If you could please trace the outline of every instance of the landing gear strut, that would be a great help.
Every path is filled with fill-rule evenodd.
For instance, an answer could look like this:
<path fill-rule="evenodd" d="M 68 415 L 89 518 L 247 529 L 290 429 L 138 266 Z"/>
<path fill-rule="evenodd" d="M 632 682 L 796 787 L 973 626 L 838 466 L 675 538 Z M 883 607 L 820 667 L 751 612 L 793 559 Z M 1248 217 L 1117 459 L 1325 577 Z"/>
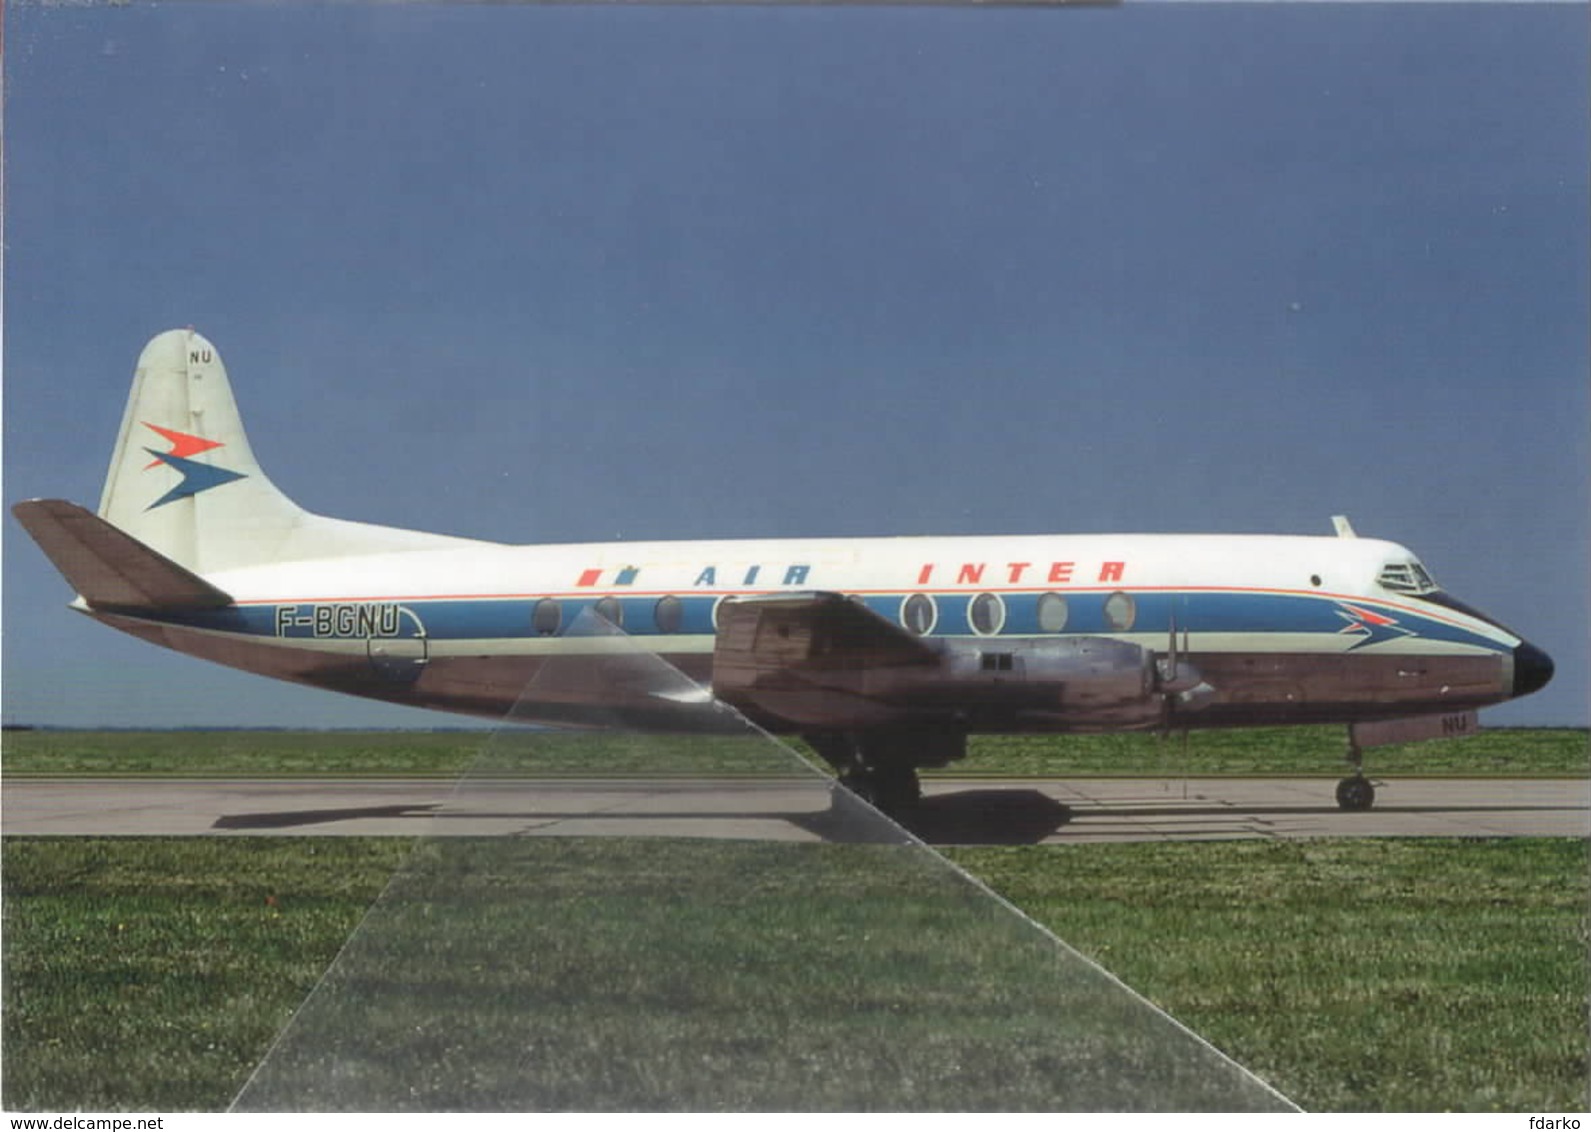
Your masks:
<path fill-rule="evenodd" d="M 907 810 L 921 799 L 921 788 L 915 769 L 909 767 L 889 766 L 843 772 L 839 777 L 839 782 L 860 798 L 887 815 L 895 815 Z"/>
<path fill-rule="evenodd" d="M 803 737 L 824 760 L 835 769 L 842 785 L 883 813 L 894 816 L 909 810 L 922 798 L 917 769 L 923 766 L 942 766 L 965 755 L 965 734 L 918 731 L 882 731 L 810 734 Z"/>
<path fill-rule="evenodd" d="M 1364 776 L 1362 751 L 1350 726 L 1349 731 L 1347 760 L 1353 770 L 1353 774 L 1339 781 L 1336 790 L 1336 799 L 1340 808 L 1346 811 L 1367 811 L 1373 806 L 1375 798 L 1375 786 Z"/>

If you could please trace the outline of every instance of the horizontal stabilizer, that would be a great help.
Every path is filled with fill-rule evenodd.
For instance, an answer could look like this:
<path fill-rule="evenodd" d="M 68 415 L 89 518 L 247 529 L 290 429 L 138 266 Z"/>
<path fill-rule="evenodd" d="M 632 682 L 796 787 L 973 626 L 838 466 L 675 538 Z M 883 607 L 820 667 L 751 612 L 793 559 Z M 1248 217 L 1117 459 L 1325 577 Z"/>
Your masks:
<path fill-rule="evenodd" d="M 65 500 L 33 500 L 13 505 L 13 513 L 65 578 L 90 605 L 96 608 L 130 609 L 213 608 L 232 604 L 231 596 L 86 509 Z"/>

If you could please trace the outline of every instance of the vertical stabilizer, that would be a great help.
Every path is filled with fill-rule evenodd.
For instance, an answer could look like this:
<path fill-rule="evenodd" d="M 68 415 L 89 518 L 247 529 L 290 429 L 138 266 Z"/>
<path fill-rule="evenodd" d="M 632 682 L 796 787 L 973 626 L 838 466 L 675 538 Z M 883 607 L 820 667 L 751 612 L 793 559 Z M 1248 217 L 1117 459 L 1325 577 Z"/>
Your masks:
<path fill-rule="evenodd" d="M 214 345 L 192 329 L 166 331 L 150 340 L 138 358 L 132 387 L 99 508 L 101 517 L 168 559 L 201 574 L 284 561 L 460 545 L 469 541 L 331 519 L 307 513 L 281 492 L 263 472 L 250 447 L 222 360 Z"/>
<path fill-rule="evenodd" d="M 161 554 L 195 571 L 209 571 L 270 559 L 270 546 L 304 514 L 262 473 L 247 440 L 222 361 L 213 344 L 192 330 L 171 330 L 152 338 L 139 356 L 130 395 L 100 504 L 100 516 Z"/>

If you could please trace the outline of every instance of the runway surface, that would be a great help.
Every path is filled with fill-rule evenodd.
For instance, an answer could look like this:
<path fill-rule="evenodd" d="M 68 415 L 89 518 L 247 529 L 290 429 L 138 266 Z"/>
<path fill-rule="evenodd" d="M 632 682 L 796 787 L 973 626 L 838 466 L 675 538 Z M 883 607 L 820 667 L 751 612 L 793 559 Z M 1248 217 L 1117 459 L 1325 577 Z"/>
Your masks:
<path fill-rule="evenodd" d="M 828 782 L 815 779 L 483 780 L 335 779 L 7 779 L 0 788 L 0 831 L 8 835 L 651 836 L 817 841 L 850 839 L 856 823 L 836 821 Z M 1586 779 L 1410 779 L 1384 782 L 1374 810 L 1348 814 L 1335 806 L 1334 780 L 1306 778 L 1075 779 L 1047 780 L 929 779 L 923 802 L 903 823 L 926 842 L 946 844 L 1007 844 L 1258 838 L 1429 836 L 1591 836 L 1591 782 Z"/>

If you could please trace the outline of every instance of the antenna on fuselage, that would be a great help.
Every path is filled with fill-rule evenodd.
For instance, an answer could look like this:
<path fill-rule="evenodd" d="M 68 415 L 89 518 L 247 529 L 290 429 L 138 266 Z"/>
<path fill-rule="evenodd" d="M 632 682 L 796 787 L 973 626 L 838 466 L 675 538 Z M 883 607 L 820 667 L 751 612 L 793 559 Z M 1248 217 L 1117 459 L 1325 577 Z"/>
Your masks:
<path fill-rule="evenodd" d="M 1342 538 L 1356 538 L 1357 535 L 1346 515 L 1333 515 L 1332 521 L 1337 537 Z"/>

